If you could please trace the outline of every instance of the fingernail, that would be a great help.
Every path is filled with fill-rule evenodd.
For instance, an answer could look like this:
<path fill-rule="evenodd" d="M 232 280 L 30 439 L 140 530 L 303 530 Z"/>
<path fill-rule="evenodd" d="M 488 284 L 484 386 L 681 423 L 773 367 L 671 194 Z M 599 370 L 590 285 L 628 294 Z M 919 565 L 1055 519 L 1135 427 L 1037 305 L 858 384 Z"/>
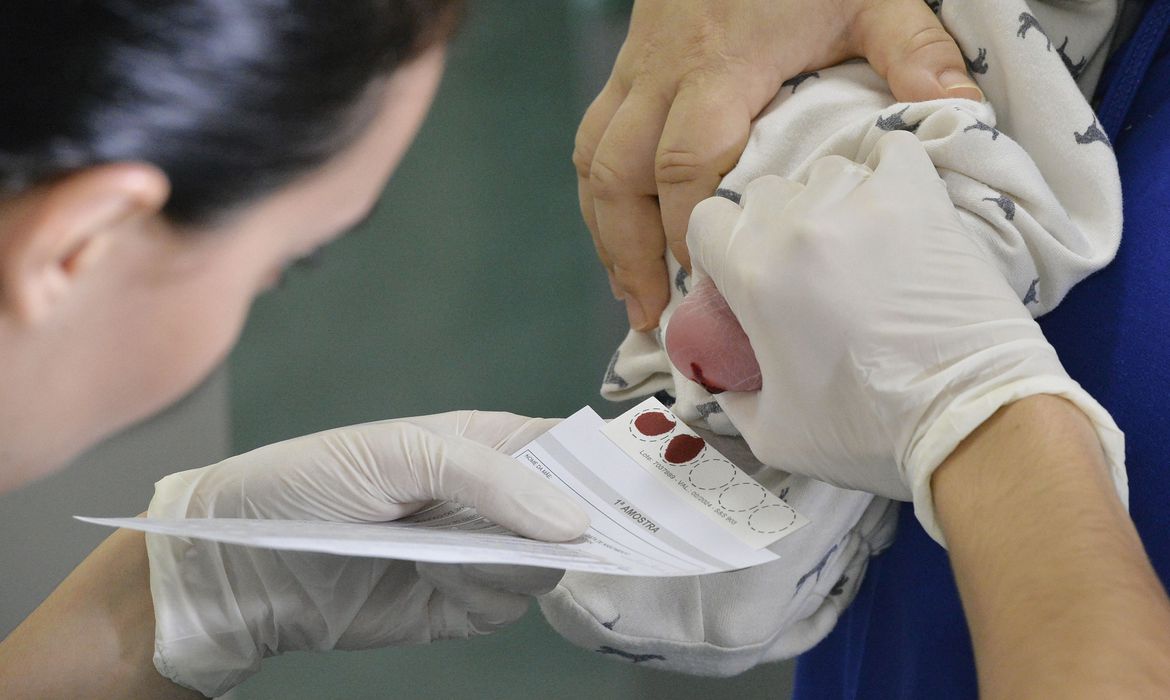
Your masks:
<path fill-rule="evenodd" d="M 640 303 L 635 298 L 627 298 L 626 303 L 629 322 L 632 329 L 639 330 L 644 330 L 647 323 L 645 313 Z"/>
<path fill-rule="evenodd" d="M 955 97 L 983 101 L 984 97 L 982 90 L 977 85 L 966 73 L 957 70 L 949 69 L 940 74 L 938 78 L 940 84 L 950 97 Z"/>

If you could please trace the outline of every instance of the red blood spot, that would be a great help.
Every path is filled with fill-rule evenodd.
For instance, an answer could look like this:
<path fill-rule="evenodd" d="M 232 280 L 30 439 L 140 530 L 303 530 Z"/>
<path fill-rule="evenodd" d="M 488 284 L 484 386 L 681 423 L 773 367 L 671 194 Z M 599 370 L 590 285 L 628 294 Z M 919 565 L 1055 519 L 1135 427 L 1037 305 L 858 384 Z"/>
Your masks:
<path fill-rule="evenodd" d="M 702 370 L 697 363 L 692 362 L 690 366 L 693 380 L 700 385 L 711 394 L 714 395 L 721 393 L 726 390 L 725 388 L 709 382 L 705 378 Z"/>
<path fill-rule="evenodd" d="M 684 434 L 680 434 L 671 439 L 666 448 L 664 456 L 667 461 L 676 464 L 683 464 L 692 460 L 701 452 L 705 445 L 704 438 Z"/>
<path fill-rule="evenodd" d="M 675 427 L 676 422 L 669 417 L 665 413 L 658 411 L 652 411 L 640 415 L 634 420 L 634 425 L 637 430 L 644 435 L 650 437 L 661 435 L 670 431 Z"/>

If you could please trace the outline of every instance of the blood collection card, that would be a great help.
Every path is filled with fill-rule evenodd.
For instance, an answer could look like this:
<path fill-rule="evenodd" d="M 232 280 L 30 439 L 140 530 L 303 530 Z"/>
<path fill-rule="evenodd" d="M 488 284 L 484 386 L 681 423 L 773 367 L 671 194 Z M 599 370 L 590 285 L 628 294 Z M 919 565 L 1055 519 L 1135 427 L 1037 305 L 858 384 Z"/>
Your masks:
<path fill-rule="evenodd" d="M 806 520 L 784 501 L 766 489 L 717 451 L 655 399 L 649 399 L 606 426 L 602 432 L 648 472 L 661 480 L 667 487 L 735 536 L 754 548 L 764 547 L 805 524 Z"/>
<path fill-rule="evenodd" d="M 437 503 L 401 521 L 374 524 L 248 519 L 221 519 L 79 518 L 85 522 L 247 546 L 436 562 L 518 564 L 631 576 L 680 576 L 735 570 L 778 559 L 766 546 L 806 524 L 806 520 L 723 457 L 652 398 L 608 424 L 586 407 L 520 450 L 514 457 L 558 487 L 575 496 L 590 515 L 591 527 L 579 540 L 566 543 L 546 543 L 520 537 L 480 517 L 473 509 L 449 502 Z"/>

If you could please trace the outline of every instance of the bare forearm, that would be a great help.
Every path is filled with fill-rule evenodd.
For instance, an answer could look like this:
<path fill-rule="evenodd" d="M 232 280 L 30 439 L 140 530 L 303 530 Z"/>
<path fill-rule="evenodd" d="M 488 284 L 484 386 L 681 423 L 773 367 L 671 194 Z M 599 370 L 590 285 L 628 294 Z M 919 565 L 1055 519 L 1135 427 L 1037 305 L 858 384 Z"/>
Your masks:
<path fill-rule="evenodd" d="M 119 530 L 105 541 L 0 645 L 0 697 L 15 700 L 26 698 L 134 698 L 183 699 L 202 698 L 198 693 L 175 685 L 158 674 L 153 665 L 154 613 L 149 587 L 148 566 L 143 533 Z"/>
<path fill-rule="evenodd" d="M 937 470 L 931 486 L 972 634 L 982 697 L 1160 697 L 1170 693 L 1170 603 L 1146 556 L 1136 532 L 1111 483 L 1096 436 L 1088 420 L 1072 404 L 1053 396 L 1035 396 L 1004 408 L 967 439 Z"/>

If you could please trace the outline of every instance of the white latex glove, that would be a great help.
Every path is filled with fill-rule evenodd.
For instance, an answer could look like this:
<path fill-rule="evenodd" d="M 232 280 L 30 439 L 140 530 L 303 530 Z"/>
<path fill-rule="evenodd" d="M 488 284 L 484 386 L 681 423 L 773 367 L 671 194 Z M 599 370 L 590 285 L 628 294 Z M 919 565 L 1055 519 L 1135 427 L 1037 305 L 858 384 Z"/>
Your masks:
<path fill-rule="evenodd" d="M 1123 437 L 1108 413 L 1072 380 L 1024 306 L 958 219 L 944 185 L 918 140 L 909 133 L 893 132 L 883 137 L 865 167 L 835 156 L 816 162 L 803 185 L 770 175 L 749 184 L 739 206 L 718 196 L 701 202 L 692 215 L 687 239 L 698 275 L 710 277 L 744 328 L 761 367 L 761 391 L 722 393 L 716 398 L 762 462 L 782 469 L 895 499 L 913 500 L 918 518 L 934 539 L 943 542 L 933 511 L 930 484 L 932 472 L 964 438 L 1002 406 L 1032 394 L 1056 394 L 1070 400 L 1089 416 L 1098 432 L 1122 500 L 1126 502 Z"/>
<path fill-rule="evenodd" d="M 564 572 L 527 567 L 444 565 L 261 549 L 147 534 L 151 587 L 157 617 L 155 663 L 165 677 L 210 696 L 220 695 L 258 670 L 262 657 L 293 650 L 358 649 L 465 637 L 490 632 L 523 616 L 532 596 L 552 589 Z M 397 519 L 436 499 L 454 500 L 477 509 L 482 515 L 522 535 L 559 542 L 580 536 L 589 525 L 586 514 L 556 488 L 508 456 L 558 422 L 499 413 L 465 411 L 345 427 L 270 445 L 204 468 L 171 475 L 158 482 L 148 515 L 163 518 L 235 517 L 373 522 Z"/>

